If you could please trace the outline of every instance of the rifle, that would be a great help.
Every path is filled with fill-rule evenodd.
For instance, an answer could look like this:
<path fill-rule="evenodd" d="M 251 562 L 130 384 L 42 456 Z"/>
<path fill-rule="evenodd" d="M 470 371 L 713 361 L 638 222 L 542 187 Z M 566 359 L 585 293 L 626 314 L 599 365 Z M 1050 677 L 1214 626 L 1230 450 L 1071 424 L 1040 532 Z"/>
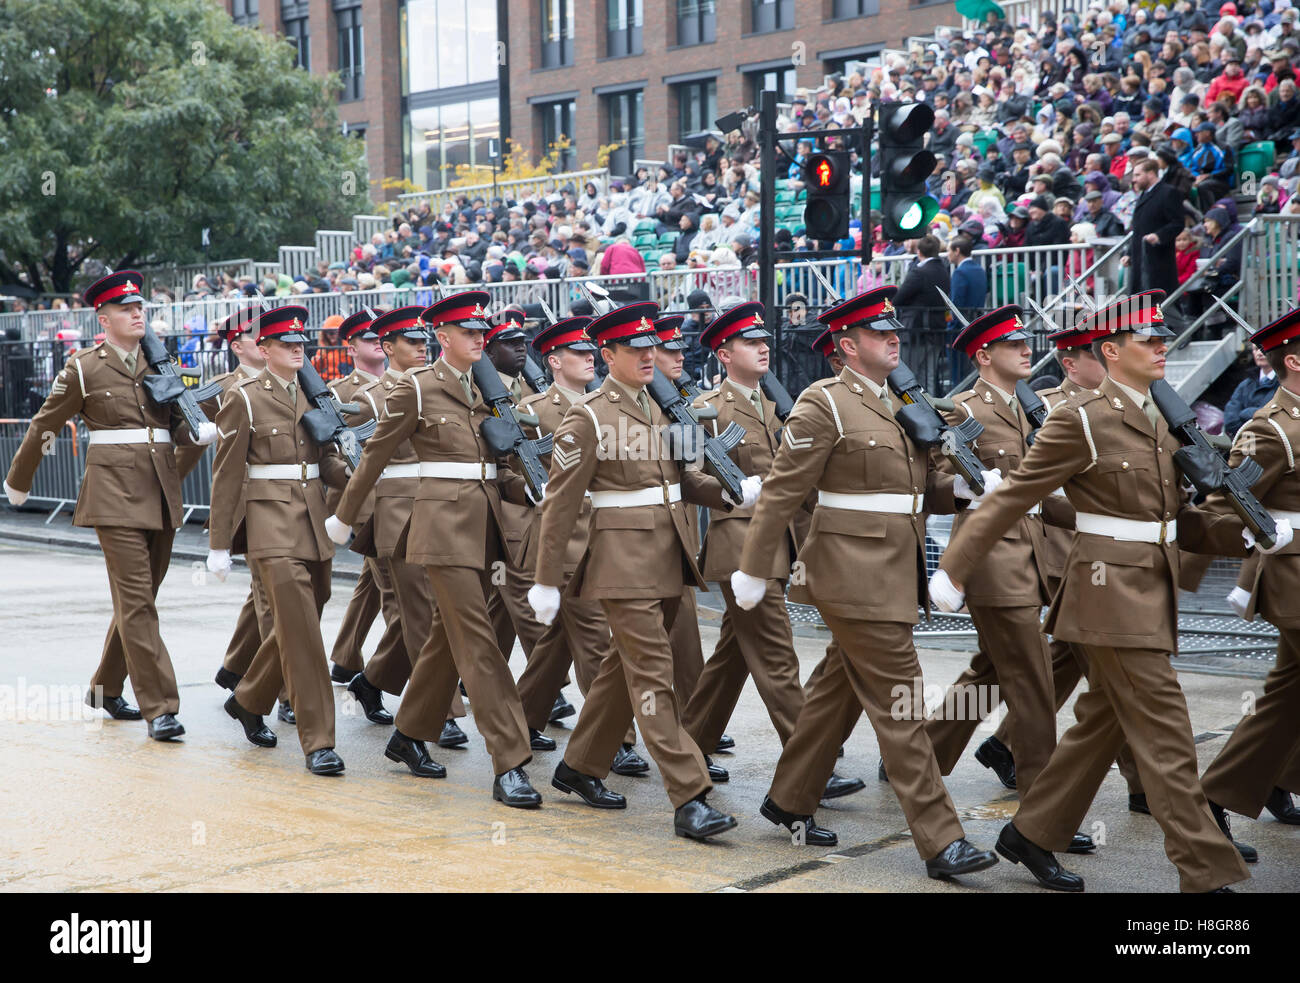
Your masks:
<path fill-rule="evenodd" d="M 1170 431 L 1184 444 L 1174 455 L 1174 459 L 1201 496 L 1217 490 L 1223 490 L 1234 510 L 1253 534 L 1257 542 L 1269 549 L 1276 541 L 1276 522 L 1250 490 L 1263 474 L 1263 468 L 1251 457 L 1246 455 L 1236 468 L 1228 468 L 1196 421 L 1195 413 L 1164 378 L 1151 382 L 1149 393 L 1152 400 L 1167 422 Z"/>
<path fill-rule="evenodd" d="M 325 383 L 312 363 L 304 359 L 303 366 L 297 370 L 298 383 L 304 395 L 315 407 L 303 414 L 302 421 L 313 440 L 322 447 L 334 443 L 354 470 L 359 466 L 361 455 L 360 445 L 375 433 L 378 422 L 372 419 L 357 427 L 349 426 L 343 415 L 360 413 L 359 403 L 341 403 L 335 394 Z"/>
<path fill-rule="evenodd" d="M 682 436 L 682 443 L 686 445 L 686 433 L 694 434 L 696 440 L 702 439 L 704 466 L 723 486 L 733 501 L 740 502 L 744 497 L 741 484 L 746 476 L 730 457 L 729 452 L 738 446 L 746 430 L 733 422 L 718 436 L 712 436 L 700 424 L 692 408 L 680 389 L 656 368 L 653 378 L 646 388 L 649 396 L 672 421 L 672 425 Z"/>
<path fill-rule="evenodd" d="M 548 434 L 539 440 L 528 439 L 522 425 L 538 426 L 539 422 L 537 416 L 520 412 L 514 405 L 494 366 L 488 358 L 481 358 L 473 364 L 471 371 L 474 381 L 494 415 L 480 423 L 480 431 L 490 450 L 497 456 L 516 456 L 521 463 L 523 475 L 536 501 L 541 501 L 546 487 L 548 475 L 540 460 L 541 455 L 551 453 L 554 435 Z"/>
<path fill-rule="evenodd" d="M 887 385 L 905 403 L 895 414 L 906 434 L 921 447 L 928 447 L 938 445 L 942 453 L 964 478 L 975 495 L 982 495 L 984 491 L 981 463 L 971 449 L 971 445 L 985 429 L 974 417 L 968 417 L 956 426 L 948 424 L 939 413 L 934 402 L 925 392 L 910 369 L 902 361 L 887 377 Z"/>
<path fill-rule="evenodd" d="M 185 377 L 196 378 L 198 373 L 179 371 L 163 344 L 146 320 L 144 336 L 141 340 L 141 349 L 146 361 L 155 370 L 157 374 L 146 374 L 143 380 L 144 386 L 152 401 L 161 407 L 174 403 L 178 406 L 194 440 L 198 440 L 201 423 L 208 422 L 198 403 L 221 394 L 221 384 L 215 381 L 192 388 L 186 384 Z"/>

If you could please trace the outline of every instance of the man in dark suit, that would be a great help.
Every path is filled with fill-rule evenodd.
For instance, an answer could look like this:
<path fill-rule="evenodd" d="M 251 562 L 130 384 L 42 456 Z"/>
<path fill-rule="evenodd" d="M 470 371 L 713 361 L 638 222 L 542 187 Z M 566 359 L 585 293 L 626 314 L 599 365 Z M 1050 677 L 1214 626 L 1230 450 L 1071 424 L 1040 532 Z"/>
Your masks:
<path fill-rule="evenodd" d="M 1129 294 L 1157 288 L 1172 293 L 1178 286 L 1174 239 L 1184 227 L 1183 197 L 1175 189 L 1159 180 L 1159 165 L 1154 159 L 1145 159 L 1135 166 L 1132 184 L 1140 191 L 1131 222 L 1132 238 L 1129 255 L 1121 260 L 1130 270 L 1126 286 Z"/>
<path fill-rule="evenodd" d="M 893 301 L 905 330 L 902 340 L 902 357 L 927 387 L 933 390 L 939 379 L 935 374 L 942 345 L 933 343 L 945 341 L 942 337 L 925 332 L 943 332 L 946 328 L 947 308 L 938 292 L 951 293 L 951 280 L 948 265 L 939 255 L 940 243 L 934 235 L 928 234 L 919 239 L 917 245 L 918 260 L 908 272 Z"/>

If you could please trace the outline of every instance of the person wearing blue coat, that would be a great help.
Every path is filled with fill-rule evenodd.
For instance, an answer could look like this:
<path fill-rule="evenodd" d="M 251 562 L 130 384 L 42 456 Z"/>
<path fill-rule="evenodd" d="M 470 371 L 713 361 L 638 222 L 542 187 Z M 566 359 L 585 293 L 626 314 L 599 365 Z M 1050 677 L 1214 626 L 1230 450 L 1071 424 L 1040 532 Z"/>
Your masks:
<path fill-rule="evenodd" d="M 1277 378 L 1260 349 L 1253 347 L 1253 358 L 1256 369 L 1237 386 L 1224 409 L 1224 433 L 1231 437 L 1252 417 L 1257 410 L 1271 399 L 1279 384 Z"/>

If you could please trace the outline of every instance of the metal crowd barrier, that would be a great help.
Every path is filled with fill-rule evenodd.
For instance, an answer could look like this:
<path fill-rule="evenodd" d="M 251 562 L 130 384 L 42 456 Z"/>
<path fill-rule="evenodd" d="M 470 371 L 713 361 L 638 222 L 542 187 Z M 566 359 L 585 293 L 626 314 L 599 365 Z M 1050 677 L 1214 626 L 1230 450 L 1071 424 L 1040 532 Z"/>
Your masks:
<path fill-rule="evenodd" d="M 43 436 L 42 443 L 44 458 L 36 472 L 28 503 L 54 505 L 46 519 L 47 524 L 66 506 L 75 506 L 84 468 L 84 452 L 76 421 L 69 421 L 60 431 Z M 27 419 L 0 418 L 0 458 L 6 473 L 27 432 L 31 421 Z"/>

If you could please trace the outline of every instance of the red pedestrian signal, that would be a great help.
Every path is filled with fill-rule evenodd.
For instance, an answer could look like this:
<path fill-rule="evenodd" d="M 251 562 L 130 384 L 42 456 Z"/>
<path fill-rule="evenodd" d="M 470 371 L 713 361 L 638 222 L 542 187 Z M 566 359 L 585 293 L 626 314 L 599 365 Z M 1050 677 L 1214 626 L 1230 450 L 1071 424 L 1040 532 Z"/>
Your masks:
<path fill-rule="evenodd" d="M 805 233 L 811 239 L 829 242 L 847 237 L 850 206 L 849 160 L 847 151 L 836 150 L 814 153 L 803 163 L 803 174 L 807 192 L 804 214 Z"/>
<path fill-rule="evenodd" d="M 822 159 L 816 169 L 818 184 L 822 187 L 829 187 L 831 182 L 831 167 L 829 161 Z"/>

